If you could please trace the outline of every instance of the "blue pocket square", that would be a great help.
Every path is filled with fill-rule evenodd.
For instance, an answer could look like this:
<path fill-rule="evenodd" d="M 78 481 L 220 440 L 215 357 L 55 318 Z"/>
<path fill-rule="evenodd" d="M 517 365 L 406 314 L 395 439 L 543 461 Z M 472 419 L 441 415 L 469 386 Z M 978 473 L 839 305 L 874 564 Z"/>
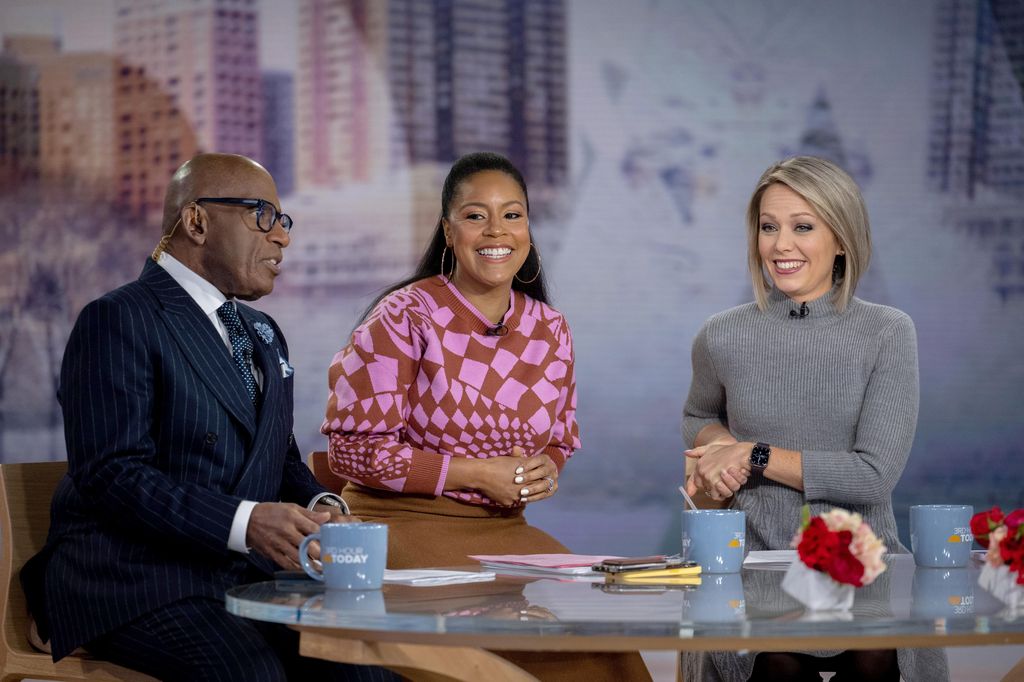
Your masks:
<path fill-rule="evenodd" d="M 289 364 L 288 360 L 283 357 L 279 355 L 279 363 L 280 365 L 282 378 L 286 379 L 290 377 L 294 374 L 294 370 L 293 366 Z"/>

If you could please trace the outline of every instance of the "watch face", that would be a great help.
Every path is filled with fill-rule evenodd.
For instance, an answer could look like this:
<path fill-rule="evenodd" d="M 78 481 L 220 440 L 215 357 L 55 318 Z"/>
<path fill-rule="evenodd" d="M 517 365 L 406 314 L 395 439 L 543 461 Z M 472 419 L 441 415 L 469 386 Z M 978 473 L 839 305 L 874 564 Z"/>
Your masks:
<path fill-rule="evenodd" d="M 757 444 L 752 450 L 750 458 L 751 466 L 757 468 L 761 469 L 765 468 L 768 464 L 770 456 L 770 448 L 760 444 Z"/>

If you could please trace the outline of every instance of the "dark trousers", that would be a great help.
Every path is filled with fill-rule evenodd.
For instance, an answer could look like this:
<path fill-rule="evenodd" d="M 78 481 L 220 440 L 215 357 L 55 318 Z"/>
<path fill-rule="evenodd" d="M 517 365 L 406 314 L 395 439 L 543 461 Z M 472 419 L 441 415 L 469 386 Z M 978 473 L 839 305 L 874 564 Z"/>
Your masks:
<path fill-rule="evenodd" d="M 206 598 L 189 598 L 172 603 L 143 616 L 125 626 L 90 643 L 86 648 L 95 655 L 162 680 L 196 681 L 201 680 L 252 682 L 282 682 L 288 680 L 383 682 L 397 682 L 398 676 L 382 668 L 342 664 L 298 656 L 298 633 L 282 625 L 249 620 L 227 613 L 222 602 Z"/>

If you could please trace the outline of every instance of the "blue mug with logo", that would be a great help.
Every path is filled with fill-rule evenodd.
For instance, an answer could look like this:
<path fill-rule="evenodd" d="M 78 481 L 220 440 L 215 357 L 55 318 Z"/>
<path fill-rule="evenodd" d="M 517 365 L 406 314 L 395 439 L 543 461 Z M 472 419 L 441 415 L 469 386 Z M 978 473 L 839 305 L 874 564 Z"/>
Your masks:
<path fill-rule="evenodd" d="M 304 570 L 311 578 L 325 583 L 326 587 L 333 590 L 369 590 L 381 588 L 387 557 L 387 525 L 375 523 L 328 523 L 321 526 L 319 531 L 305 537 L 299 545 L 299 559 Z M 320 556 L 321 571 L 316 568 L 308 554 L 308 544 L 317 540 L 321 545 Z"/>
<path fill-rule="evenodd" d="M 918 566 L 935 568 L 967 567 L 974 538 L 970 526 L 973 509 L 972 505 L 916 505 L 910 507 L 910 524 L 911 548 Z"/>
<path fill-rule="evenodd" d="M 737 510 L 687 510 L 682 511 L 682 555 L 684 559 L 696 562 L 701 565 L 703 573 L 735 573 L 740 572 L 745 554 L 745 512 Z"/>

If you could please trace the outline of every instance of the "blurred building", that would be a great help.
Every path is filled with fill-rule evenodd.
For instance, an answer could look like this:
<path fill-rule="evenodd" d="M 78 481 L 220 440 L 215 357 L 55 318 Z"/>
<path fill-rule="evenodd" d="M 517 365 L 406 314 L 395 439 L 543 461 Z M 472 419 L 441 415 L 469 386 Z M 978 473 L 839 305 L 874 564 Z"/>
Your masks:
<path fill-rule="evenodd" d="M 12 141 L 13 146 L 36 147 L 38 174 L 49 180 L 110 188 L 116 171 L 113 139 L 115 120 L 116 68 L 113 56 L 97 53 L 83 53 L 68 55 L 61 53 L 59 40 L 49 36 L 11 36 L 4 42 L 4 53 L 10 65 L 33 75 L 31 100 L 35 102 L 35 123 L 32 127 L 22 126 Z M 3 102 L 5 118 L 10 116 L 6 109 L 17 102 Z"/>
<path fill-rule="evenodd" d="M 945 213 L 949 224 L 971 242 L 990 251 L 991 290 L 1003 301 L 1024 297 L 1024 5 L 1017 0 L 944 0 L 937 6 L 933 47 L 928 179 L 933 189 L 951 199 Z"/>
<path fill-rule="evenodd" d="M 39 108 L 38 69 L 16 58 L 14 53 L 17 49 L 17 40 L 6 39 L 0 57 L 0 183 L 8 188 L 21 181 L 39 178 L 40 157 L 39 140 Z"/>
<path fill-rule="evenodd" d="M 113 55 L 102 53 L 62 53 L 57 39 L 46 36 L 14 36 L 4 41 L 3 81 L 20 79 L 29 89 L 21 88 L 19 96 L 0 97 L 0 120 L 5 121 L 5 147 L 12 150 L 10 156 L 31 159 L 20 180 L 42 177 L 56 187 L 77 188 L 143 215 L 161 210 L 166 182 L 173 170 L 196 151 L 195 138 L 173 100 L 148 78 L 142 68 L 129 66 Z"/>
<path fill-rule="evenodd" d="M 1024 98 L 1021 91 L 1024 78 L 1024 3 L 999 0 L 941 0 L 936 9 L 933 50 L 928 178 L 933 188 L 943 193 L 970 198 L 985 189 L 1019 197 L 1024 195 Z"/>
<path fill-rule="evenodd" d="M 263 135 L 261 162 L 275 179 L 279 195 L 284 196 L 290 194 L 295 186 L 294 159 L 294 139 L 295 135 L 294 114 L 294 78 L 290 72 L 264 72 L 262 77 L 263 115 L 262 131 Z"/>
<path fill-rule="evenodd" d="M 144 69 L 141 73 L 167 94 L 176 111 L 185 117 L 196 136 L 200 150 L 242 154 L 255 159 L 262 158 L 262 99 L 258 44 L 258 14 L 255 0 L 115 0 L 115 52 L 131 66 Z"/>
<path fill-rule="evenodd" d="M 468 151 L 491 150 L 507 154 L 536 187 L 565 185 L 568 180 L 566 26 L 564 0 L 302 0 L 299 13 L 300 57 L 296 80 L 297 114 L 296 145 L 297 181 L 300 187 L 336 185 L 367 180 L 380 172 L 421 163 L 438 162 L 445 164 Z"/>
<path fill-rule="evenodd" d="M 393 165 L 389 153 L 390 106 L 386 81 L 381 71 L 386 62 L 388 2 L 384 0 L 302 0 L 299 10 L 299 61 L 296 76 L 296 148 L 297 182 L 300 188 L 340 185 L 367 181 Z"/>

